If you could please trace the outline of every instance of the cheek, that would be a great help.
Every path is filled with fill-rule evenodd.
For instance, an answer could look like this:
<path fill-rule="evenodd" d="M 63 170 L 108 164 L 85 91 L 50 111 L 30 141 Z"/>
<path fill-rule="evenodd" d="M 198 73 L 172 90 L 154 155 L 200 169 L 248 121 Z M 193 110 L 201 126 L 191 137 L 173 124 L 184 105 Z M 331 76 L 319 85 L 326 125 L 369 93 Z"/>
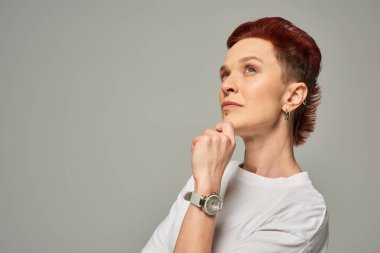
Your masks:
<path fill-rule="evenodd" d="M 275 92 L 275 88 L 269 86 L 263 87 L 257 87 L 248 91 L 249 95 L 247 96 L 247 100 L 249 111 L 259 119 L 266 120 L 264 121 L 270 120 L 270 121 L 278 117 L 279 109 L 279 100 L 277 92 Z"/>

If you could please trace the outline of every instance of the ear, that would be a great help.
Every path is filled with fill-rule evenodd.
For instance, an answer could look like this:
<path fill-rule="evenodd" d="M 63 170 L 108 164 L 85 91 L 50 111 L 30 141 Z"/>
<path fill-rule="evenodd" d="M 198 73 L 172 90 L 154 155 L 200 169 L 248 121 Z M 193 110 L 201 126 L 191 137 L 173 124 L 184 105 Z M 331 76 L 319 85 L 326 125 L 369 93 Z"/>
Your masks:
<path fill-rule="evenodd" d="M 306 98 L 308 92 L 308 88 L 304 82 L 295 82 L 290 84 L 289 84 L 285 91 L 283 98 L 284 103 L 282 109 L 283 111 L 287 111 L 286 110 L 290 112 L 294 110 L 302 104 L 302 103 Z"/>

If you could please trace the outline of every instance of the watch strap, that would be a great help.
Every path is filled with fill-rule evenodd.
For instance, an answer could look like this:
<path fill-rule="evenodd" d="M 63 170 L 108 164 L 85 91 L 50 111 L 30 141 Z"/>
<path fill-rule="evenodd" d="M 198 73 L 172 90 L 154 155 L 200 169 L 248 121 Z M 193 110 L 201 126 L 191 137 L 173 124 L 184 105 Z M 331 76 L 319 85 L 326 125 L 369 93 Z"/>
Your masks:
<path fill-rule="evenodd" d="M 204 196 L 198 194 L 194 192 L 188 192 L 184 195 L 184 199 L 188 201 L 198 207 L 202 207 L 204 204 Z"/>

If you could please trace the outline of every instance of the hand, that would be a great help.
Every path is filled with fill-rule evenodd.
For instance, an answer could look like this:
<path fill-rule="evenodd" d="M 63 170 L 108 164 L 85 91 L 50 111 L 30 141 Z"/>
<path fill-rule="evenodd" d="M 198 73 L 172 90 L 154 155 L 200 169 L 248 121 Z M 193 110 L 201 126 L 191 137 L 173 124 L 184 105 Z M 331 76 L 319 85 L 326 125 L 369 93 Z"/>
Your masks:
<path fill-rule="evenodd" d="M 195 191 L 200 194 L 208 194 L 214 191 L 218 192 L 220 190 L 221 180 L 225 169 L 231 158 L 236 145 L 233 125 L 229 122 L 223 122 L 216 124 L 214 128 L 210 128 L 205 130 L 203 135 L 198 136 L 193 139 L 191 148 L 192 152 L 192 171 L 195 183 Z"/>

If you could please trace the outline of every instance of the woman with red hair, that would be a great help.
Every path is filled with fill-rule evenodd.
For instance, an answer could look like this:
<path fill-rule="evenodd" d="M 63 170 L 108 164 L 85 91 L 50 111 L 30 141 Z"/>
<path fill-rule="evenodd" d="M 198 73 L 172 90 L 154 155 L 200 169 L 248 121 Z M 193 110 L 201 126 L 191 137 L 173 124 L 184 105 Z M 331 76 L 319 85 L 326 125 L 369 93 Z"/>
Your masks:
<path fill-rule="evenodd" d="M 244 23 L 238 26 L 229 37 L 227 41 L 227 52 L 224 63 L 220 70 L 221 87 L 219 95 L 222 121 L 193 139 L 191 147 L 192 155 L 192 175 L 172 206 L 169 214 L 158 226 L 141 252 L 149 252 L 234 253 L 259 252 L 327 252 L 328 240 L 328 215 L 326 205 L 322 195 L 314 188 L 307 171 L 302 170 L 295 160 L 293 147 L 303 144 L 314 129 L 317 105 L 320 103 L 321 93 L 317 80 L 321 66 L 321 53 L 313 38 L 290 22 L 280 17 L 268 17 Z M 244 161 L 230 160 L 236 145 L 235 136 L 240 136 L 245 143 Z"/>

